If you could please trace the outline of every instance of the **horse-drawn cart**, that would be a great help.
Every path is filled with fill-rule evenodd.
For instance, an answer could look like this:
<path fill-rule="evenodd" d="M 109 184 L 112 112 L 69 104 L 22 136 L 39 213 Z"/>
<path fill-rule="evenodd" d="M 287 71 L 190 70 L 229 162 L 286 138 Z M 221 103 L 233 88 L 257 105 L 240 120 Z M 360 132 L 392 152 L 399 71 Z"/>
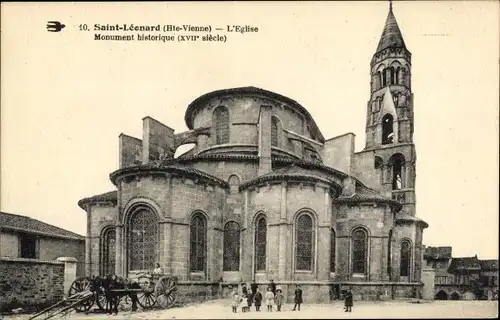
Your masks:
<path fill-rule="evenodd" d="M 171 307 L 175 302 L 177 287 L 177 280 L 175 277 L 159 276 L 154 277 L 148 273 L 144 273 L 135 278 L 136 284 L 135 286 L 132 281 L 117 277 L 118 288 L 109 289 L 109 293 L 119 300 L 119 306 L 132 305 L 132 296 L 137 295 L 137 304 L 144 310 L 150 309 L 154 307 L 158 307 L 163 309 Z M 89 312 L 95 303 L 101 311 L 105 313 L 108 303 L 108 301 L 103 279 L 99 277 L 92 279 L 88 277 L 79 277 L 73 281 L 70 287 L 67 298 L 30 318 L 30 320 L 37 318 L 48 319 L 58 315 L 64 315 L 74 310 L 78 312 Z"/>

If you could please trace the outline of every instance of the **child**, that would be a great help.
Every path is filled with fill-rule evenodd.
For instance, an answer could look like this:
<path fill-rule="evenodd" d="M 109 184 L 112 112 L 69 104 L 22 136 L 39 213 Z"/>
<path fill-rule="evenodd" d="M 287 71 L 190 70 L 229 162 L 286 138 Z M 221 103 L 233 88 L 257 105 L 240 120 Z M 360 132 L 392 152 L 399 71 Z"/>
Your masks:
<path fill-rule="evenodd" d="M 276 291 L 275 302 L 277 307 L 277 311 L 281 311 L 281 307 L 283 303 L 284 299 L 284 296 L 281 289 L 279 287 Z"/>
<path fill-rule="evenodd" d="M 272 304 L 274 299 L 274 295 L 271 287 L 268 287 L 265 297 L 268 311 L 272 311 Z"/>
<path fill-rule="evenodd" d="M 254 297 L 254 302 L 256 309 L 256 311 L 260 311 L 261 304 L 262 298 L 262 294 L 261 294 L 259 289 L 257 287 Z"/>
<path fill-rule="evenodd" d="M 241 299 L 240 300 L 240 305 L 243 313 L 244 312 L 248 312 L 250 311 L 250 307 L 247 305 L 248 301 L 248 294 L 243 294 Z"/>
<path fill-rule="evenodd" d="M 233 313 L 237 313 L 237 307 L 239 306 L 240 302 L 240 297 L 237 292 L 234 288 L 231 294 L 232 298 L 232 302 L 231 304 Z"/>

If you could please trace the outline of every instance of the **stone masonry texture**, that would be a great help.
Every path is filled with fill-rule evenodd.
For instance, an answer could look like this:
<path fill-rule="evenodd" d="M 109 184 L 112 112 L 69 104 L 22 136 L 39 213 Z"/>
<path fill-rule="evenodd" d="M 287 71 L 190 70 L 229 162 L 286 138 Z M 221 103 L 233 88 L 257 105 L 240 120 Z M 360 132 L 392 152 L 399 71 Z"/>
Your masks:
<path fill-rule="evenodd" d="M 417 218 L 415 197 L 416 149 L 413 143 L 413 96 L 409 82 L 388 83 L 381 81 L 379 69 L 398 64 L 400 73 L 408 78 L 411 63 L 409 53 L 401 40 L 403 48 L 380 45 L 372 61 L 372 85 L 366 123 L 367 145 L 361 152 L 355 152 L 355 135 L 350 133 L 326 140 L 308 111 L 296 101 L 273 92 L 253 87 L 234 88 L 211 92 L 197 98 L 187 107 L 185 119 L 189 130 L 176 135 L 174 130 L 147 116 L 144 120 L 142 145 L 138 139 L 121 137 L 120 168 L 109 176 L 117 189 L 115 201 L 88 201 L 83 205 L 88 217 L 87 247 L 91 248 L 86 263 L 90 264 L 92 273 L 98 273 L 102 264 L 103 230 L 116 227 L 116 273 L 125 276 L 138 271 L 130 269 L 132 259 L 147 258 L 147 268 L 152 269 L 159 262 L 165 275 L 178 277 L 179 282 L 178 299 L 185 301 L 210 299 L 228 293 L 228 285 L 256 281 L 263 291 L 271 278 L 282 289 L 288 302 L 293 301 L 293 293 L 297 285 L 301 285 L 305 301 L 319 303 L 339 298 L 342 292 L 351 289 L 356 300 L 419 298 L 421 289 L 422 234 L 428 224 Z M 223 271 L 225 226 L 230 220 L 239 224 L 239 270 Z M 147 210 L 155 231 L 143 229 L 145 225 L 131 225 L 130 220 L 141 210 Z M 183 137 L 195 147 L 182 156 L 174 158 L 175 148 L 183 144 L 174 137 Z M 385 114 L 393 115 L 392 142 L 382 141 L 389 129 L 381 123 Z M 223 105 L 229 113 L 228 124 L 216 120 L 214 110 Z M 257 239 L 265 243 L 258 255 L 265 261 L 265 270 L 256 270 Z M 229 127 L 229 140 L 217 145 L 216 133 Z M 400 272 L 403 256 L 408 256 L 408 276 L 403 277 Z M 202 229 L 192 229 L 192 219 L 195 215 L 204 221 Z M 363 272 L 355 273 L 354 261 L 362 255 Z M 362 230 L 365 236 L 361 242 L 352 239 L 355 230 Z M 403 240 L 411 245 L 407 255 L 401 253 Z M 152 238 L 144 245 L 138 236 L 142 232 Z M 310 224 L 299 225 L 298 218 L 306 215 Z M 265 228 L 257 232 L 257 222 L 265 218 Z M 191 268 L 195 261 L 202 262 L 202 270 Z M 132 245 L 138 253 L 140 257 L 130 255 Z M 132 164 L 142 154 L 142 164 Z M 335 268 L 330 270 L 331 258 L 335 259 Z M 392 9 L 388 21 L 394 23 Z M 131 236 L 139 240 L 131 245 Z"/>

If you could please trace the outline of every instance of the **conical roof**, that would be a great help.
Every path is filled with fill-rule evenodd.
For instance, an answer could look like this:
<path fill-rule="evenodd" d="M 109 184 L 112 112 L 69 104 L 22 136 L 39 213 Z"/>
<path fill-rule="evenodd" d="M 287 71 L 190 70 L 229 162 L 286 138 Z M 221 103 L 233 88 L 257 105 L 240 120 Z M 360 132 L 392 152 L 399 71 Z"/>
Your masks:
<path fill-rule="evenodd" d="M 383 31 L 377 48 L 377 52 L 378 52 L 390 47 L 402 48 L 406 48 L 401 31 L 400 30 L 393 12 L 392 7 L 392 3 L 391 3 L 389 11 Z"/>

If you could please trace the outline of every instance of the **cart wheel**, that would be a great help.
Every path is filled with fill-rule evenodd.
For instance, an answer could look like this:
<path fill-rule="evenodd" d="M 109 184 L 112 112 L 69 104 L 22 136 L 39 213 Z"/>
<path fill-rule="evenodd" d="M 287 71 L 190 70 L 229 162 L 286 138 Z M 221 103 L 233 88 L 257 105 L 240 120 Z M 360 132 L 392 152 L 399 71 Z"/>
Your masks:
<path fill-rule="evenodd" d="M 91 283 L 90 278 L 86 277 L 78 277 L 78 278 L 74 280 L 70 287 L 68 294 L 69 297 L 79 294 L 85 291 L 90 291 L 91 287 Z M 90 309 L 94 303 L 94 299 L 89 299 L 84 302 L 74 307 L 74 310 L 78 312 L 85 312 L 89 310 L 91 310 Z"/>
<path fill-rule="evenodd" d="M 139 306 L 143 309 L 149 309 L 154 307 L 157 301 L 156 297 L 154 293 L 155 292 L 144 291 L 142 292 L 137 293 L 138 302 Z"/>
<path fill-rule="evenodd" d="M 158 305 L 162 308 L 169 308 L 174 304 L 176 296 L 177 287 L 175 279 L 167 277 L 161 277 L 156 284 L 155 288 L 156 298 Z"/>
<path fill-rule="evenodd" d="M 96 301 L 97 305 L 102 312 L 106 312 L 106 309 L 108 301 L 106 296 L 104 287 L 102 285 L 97 288 L 95 293 L 96 295 Z"/>

